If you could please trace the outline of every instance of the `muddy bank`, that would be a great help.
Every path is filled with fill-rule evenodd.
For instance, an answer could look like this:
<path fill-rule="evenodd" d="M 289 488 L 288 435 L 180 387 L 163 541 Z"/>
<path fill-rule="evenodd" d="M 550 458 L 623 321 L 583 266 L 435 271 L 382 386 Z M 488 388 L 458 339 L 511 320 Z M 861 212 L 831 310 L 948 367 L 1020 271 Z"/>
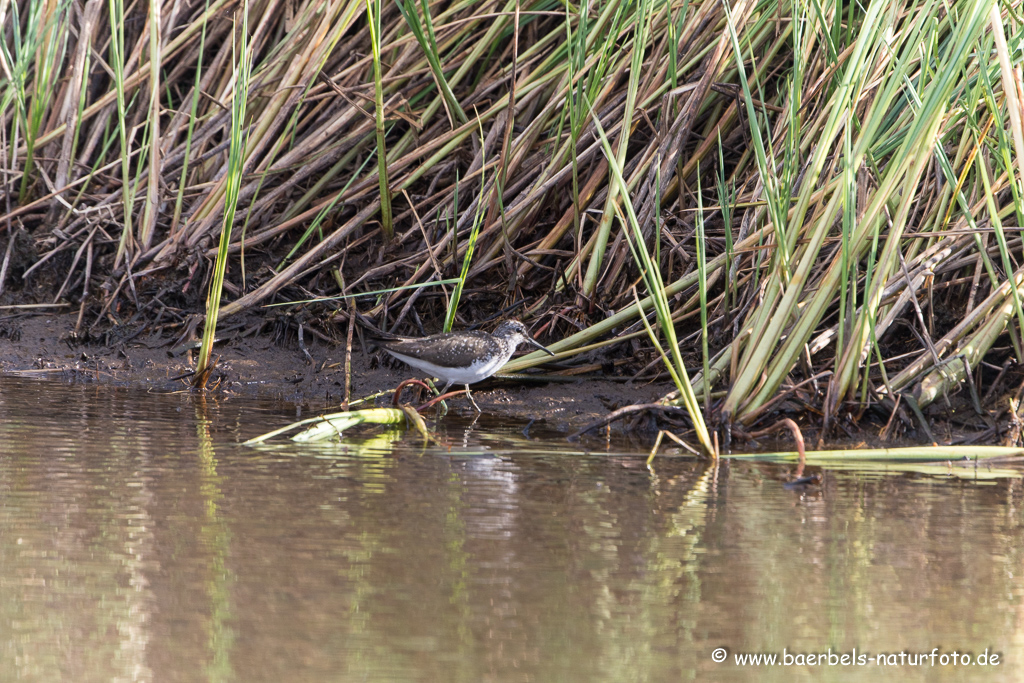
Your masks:
<path fill-rule="evenodd" d="M 193 370 L 195 349 L 181 342 L 181 326 L 171 332 L 145 325 L 112 327 L 86 338 L 75 337 L 76 314 L 37 309 L 11 309 L 0 309 L 0 373 L 76 382 L 92 382 L 162 391 L 191 391 L 186 375 Z M 319 321 L 307 324 L 300 344 L 295 320 L 259 312 L 237 315 L 225 326 L 213 353 L 220 358 L 211 385 L 218 397 L 251 397 L 295 403 L 302 414 L 338 411 L 344 397 L 345 331 Z M 895 410 L 877 403 L 856 416 L 834 421 L 829 447 L 890 447 L 898 445 L 989 443 L 1020 445 L 1022 429 L 1015 396 L 1024 393 L 1024 379 L 1017 368 L 1001 377 L 1003 392 L 990 385 L 979 416 L 966 391 L 925 408 L 922 423 L 905 404 Z M 634 368 L 607 363 L 619 376 L 597 373 L 581 378 L 552 378 L 542 374 L 533 379 L 492 378 L 474 386 L 474 397 L 483 411 L 497 419 L 534 421 L 567 436 L 623 407 L 654 402 L 674 389 L 669 382 L 629 381 Z M 391 390 L 405 379 L 419 377 L 418 372 L 368 346 L 364 348 L 356 335 L 352 349 L 351 394 L 353 400 Z M 819 446 L 820 423 L 807 400 L 784 400 L 751 437 L 737 428 L 734 449 L 792 448 L 789 438 L 768 426 L 788 415 L 799 422 L 809 444 Z M 659 424 L 650 412 L 632 414 L 611 424 L 612 432 L 629 434 L 649 446 L 660 426 L 678 431 L 682 424 Z M 458 399 L 448 402 L 452 411 L 470 416 L 474 413 L 468 402 Z M 377 399 L 379 405 L 390 405 L 390 394 Z M 603 430 L 595 430 L 590 437 L 600 440 Z"/>
<path fill-rule="evenodd" d="M 106 383 L 165 391 L 189 390 L 186 380 L 175 379 L 193 370 L 193 352 L 181 347 L 173 335 L 127 332 L 122 335 L 111 333 L 88 341 L 74 337 L 76 315 L 46 312 L 13 312 L 0 310 L 0 372 L 68 381 Z M 306 330 L 301 347 L 295 329 L 244 335 L 261 321 L 255 314 L 232 332 L 225 333 L 213 352 L 220 357 L 215 375 L 220 377 L 218 394 L 256 397 L 293 402 L 310 411 L 337 410 L 344 396 L 345 345 Z M 622 406 L 653 401 L 672 390 L 668 383 L 639 383 L 590 377 L 571 381 L 523 381 L 492 379 L 474 386 L 474 397 L 484 412 L 500 417 L 542 421 L 568 434 Z M 395 388 L 402 380 L 419 375 L 400 363 L 380 362 L 379 353 L 368 347 L 366 354 L 356 339 L 352 354 L 352 399 Z M 463 400 L 450 402 L 452 410 L 469 414 L 472 408 Z"/>

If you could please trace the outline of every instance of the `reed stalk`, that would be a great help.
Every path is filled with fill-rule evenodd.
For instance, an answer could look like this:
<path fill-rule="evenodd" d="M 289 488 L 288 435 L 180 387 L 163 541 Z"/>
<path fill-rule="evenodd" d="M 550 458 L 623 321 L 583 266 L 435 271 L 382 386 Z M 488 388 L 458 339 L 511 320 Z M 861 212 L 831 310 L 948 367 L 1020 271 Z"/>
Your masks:
<path fill-rule="evenodd" d="M 132 227 L 135 185 L 132 181 L 130 162 L 131 155 L 128 137 L 128 115 L 126 101 L 126 80 L 124 71 L 125 33 L 124 35 L 125 11 L 123 0 L 109 0 L 109 24 L 111 28 L 110 50 L 111 54 L 110 65 L 113 71 L 113 77 L 117 107 L 117 121 L 120 146 L 121 193 L 123 210 L 123 224 L 114 260 L 116 266 L 127 258 L 127 253 L 132 250 Z"/>
<path fill-rule="evenodd" d="M 234 85 L 232 101 L 228 171 L 226 189 L 226 203 L 218 251 L 206 304 L 206 316 L 202 340 L 197 359 L 195 374 L 195 387 L 205 389 L 212 368 L 210 361 L 218 321 L 224 278 L 228 260 L 231 232 L 244 170 L 244 153 L 246 146 L 246 110 L 250 84 L 252 64 L 248 30 L 248 0 L 244 0 L 240 8 L 241 20 L 237 39 L 238 47 L 233 60 Z"/>
<path fill-rule="evenodd" d="M 631 251 L 645 281 L 656 311 L 657 318 L 668 347 L 668 354 L 661 347 L 645 316 L 640 316 L 642 321 L 673 379 L 683 403 L 692 421 L 702 450 L 708 455 L 717 456 L 717 450 L 711 439 L 687 373 L 678 342 L 666 291 L 657 262 L 651 259 L 635 212 L 629 198 L 628 187 L 608 139 L 600 123 L 595 116 L 595 123 L 613 178 L 619 186 L 630 230 L 625 233 Z M 643 306 L 633 290 L 638 308 Z"/>
<path fill-rule="evenodd" d="M 374 91 L 375 130 L 376 134 L 382 229 L 386 241 L 390 241 L 394 234 L 390 187 L 388 180 L 388 167 L 386 145 L 385 114 L 381 65 L 380 27 L 381 15 L 381 0 L 366 0 L 367 19 L 370 33 L 370 43 L 372 51 Z"/>

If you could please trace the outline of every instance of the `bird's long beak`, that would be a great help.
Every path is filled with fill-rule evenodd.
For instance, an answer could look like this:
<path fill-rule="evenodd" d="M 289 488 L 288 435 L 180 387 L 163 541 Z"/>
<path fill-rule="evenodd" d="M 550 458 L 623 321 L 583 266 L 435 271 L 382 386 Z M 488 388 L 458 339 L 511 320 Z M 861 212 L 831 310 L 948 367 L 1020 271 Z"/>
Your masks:
<path fill-rule="evenodd" d="M 550 350 L 529 336 L 525 336 L 525 341 L 535 347 L 546 352 L 548 355 L 554 356 L 555 354 Z"/>

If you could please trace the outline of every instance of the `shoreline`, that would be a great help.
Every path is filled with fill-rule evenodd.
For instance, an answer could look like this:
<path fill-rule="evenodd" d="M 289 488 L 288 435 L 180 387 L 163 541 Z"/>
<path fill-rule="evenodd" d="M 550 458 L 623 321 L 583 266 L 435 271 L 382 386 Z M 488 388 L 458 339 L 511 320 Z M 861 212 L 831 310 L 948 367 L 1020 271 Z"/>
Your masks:
<path fill-rule="evenodd" d="M 190 388 L 186 380 L 176 379 L 193 371 L 192 351 L 175 351 L 176 335 L 143 332 L 123 343 L 110 336 L 110 343 L 72 340 L 76 314 L 33 310 L 29 313 L 0 316 L 0 374 L 100 383 L 162 391 L 178 391 Z M 344 396 L 345 343 L 332 345 L 320 335 L 304 335 L 307 357 L 292 330 L 282 337 L 258 332 L 247 336 L 228 333 L 213 349 L 219 358 L 213 378 L 221 377 L 221 384 L 210 391 L 222 396 L 237 396 L 296 403 L 306 411 L 337 411 Z M 516 381 L 495 377 L 473 386 L 473 395 L 483 412 L 494 417 L 542 422 L 560 432 L 571 433 L 625 405 L 653 402 L 673 389 L 669 382 L 635 384 L 629 381 L 589 377 L 573 381 Z M 395 388 L 402 380 L 419 376 L 418 371 L 397 361 L 380 364 L 376 349 L 365 354 L 357 340 L 352 343 L 352 400 Z M 449 402 L 450 411 L 470 415 L 474 412 L 468 402 L 457 399 Z M 622 431 L 622 422 L 612 424 L 613 431 Z"/>

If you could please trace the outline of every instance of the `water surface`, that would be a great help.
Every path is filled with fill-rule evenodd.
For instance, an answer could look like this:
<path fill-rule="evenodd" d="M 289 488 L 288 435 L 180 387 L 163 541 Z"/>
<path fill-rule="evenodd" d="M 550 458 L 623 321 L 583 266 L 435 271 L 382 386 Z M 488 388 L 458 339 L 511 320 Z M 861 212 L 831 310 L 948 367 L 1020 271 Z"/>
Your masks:
<path fill-rule="evenodd" d="M 243 448 L 241 441 L 296 419 L 296 406 L 223 396 L 214 398 L 0 376 L 0 681 L 579 681 L 1020 680 L 1024 638 L 1022 482 L 1016 478 L 981 482 L 920 475 L 825 471 L 822 487 L 796 493 L 780 485 L 789 471 L 768 464 L 724 462 L 717 468 L 686 459 L 661 459 L 649 470 L 640 451 L 595 440 L 590 453 L 535 424 L 524 437 L 523 426 L 446 418 L 438 427 L 444 446 L 424 447 L 418 436 L 391 441 L 370 430 L 344 448 Z M 739 666 L 734 657 L 748 653 L 784 653 L 791 655 L 937 653 L 918 666 L 845 665 Z M 1000 656 L 997 666 L 942 666 L 937 656 L 987 651 Z M 713 662 L 715 648 L 726 648 L 726 662 Z"/>

